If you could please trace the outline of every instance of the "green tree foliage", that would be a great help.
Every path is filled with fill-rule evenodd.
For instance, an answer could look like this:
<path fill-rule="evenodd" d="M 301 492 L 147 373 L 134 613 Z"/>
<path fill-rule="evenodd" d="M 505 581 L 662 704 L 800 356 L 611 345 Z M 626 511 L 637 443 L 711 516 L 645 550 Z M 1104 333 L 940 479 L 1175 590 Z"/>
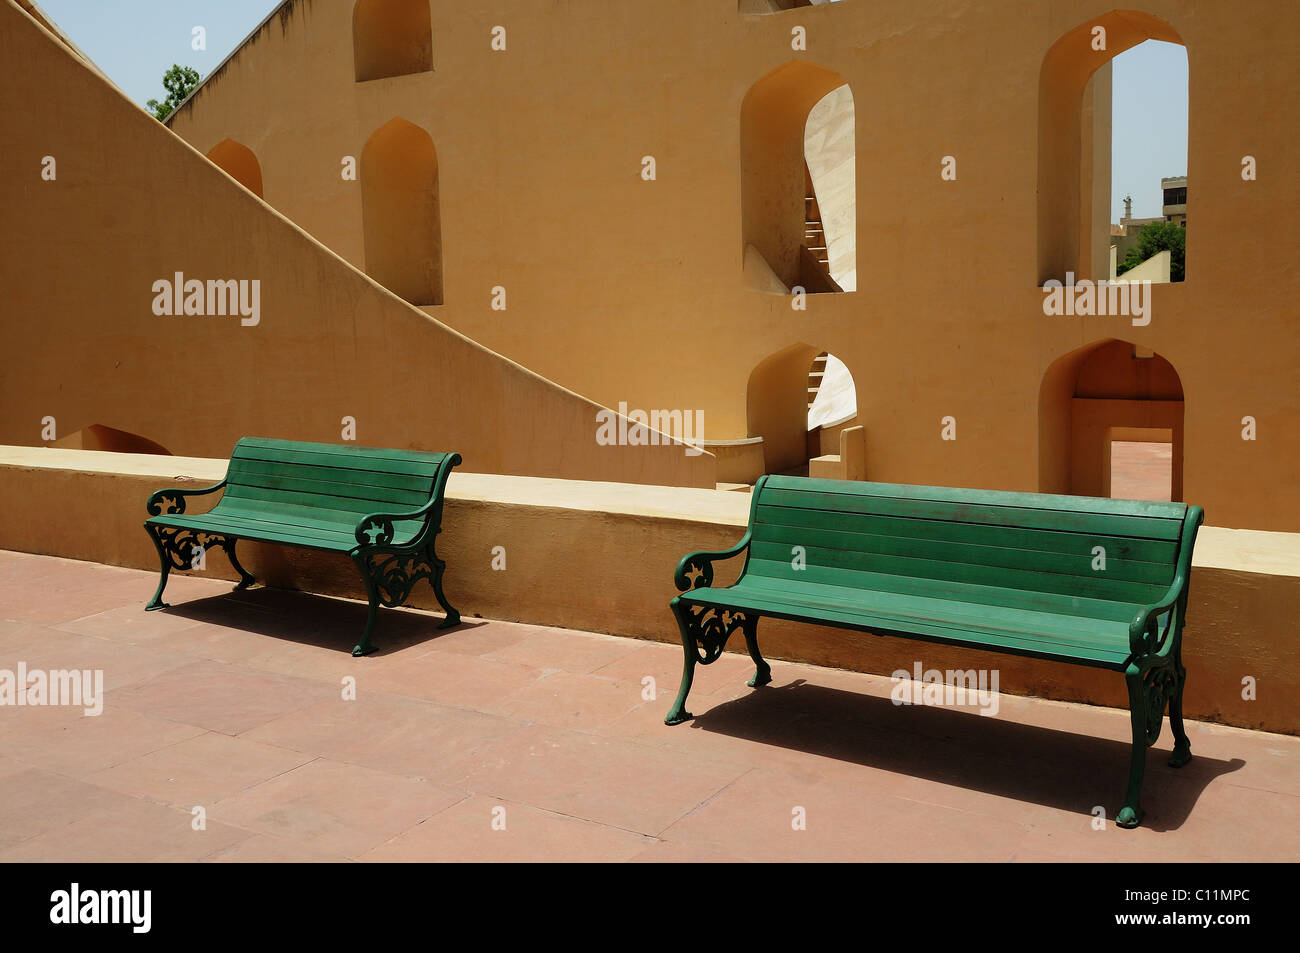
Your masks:
<path fill-rule="evenodd" d="M 1117 274 L 1122 274 L 1162 251 L 1169 250 L 1171 254 L 1171 270 L 1170 281 L 1175 282 L 1183 281 L 1185 274 L 1185 243 L 1186 229 L 1178 224 L 1161 222 L 1144 225 L 1139 232 L 1137 244 L 1129 250 L 1123 263 L 1117 269 Z"/>
<path fill-rule="evenodd" d="M 162 81 L 163 86 L 167 93 L 166 99 L 161 102 L 151 98 L 146 105 L 159 121 L 165 120 L 171 113 L 189 94 L 199 82 L 201 74 L 189 67 L 184 67 L 174 64 L 165 74 Z"/>

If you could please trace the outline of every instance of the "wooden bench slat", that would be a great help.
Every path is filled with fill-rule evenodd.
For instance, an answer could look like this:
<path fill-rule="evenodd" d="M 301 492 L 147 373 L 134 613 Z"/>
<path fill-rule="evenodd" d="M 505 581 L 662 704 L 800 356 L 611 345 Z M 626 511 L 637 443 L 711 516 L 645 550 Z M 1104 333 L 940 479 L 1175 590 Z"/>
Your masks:
<path fill-rule="evenodd" d="M 1123 669 L 1128 654 L 1127 649 L 1090 646 L 1054 641 L 1041 635 L 991 632 L 986 630 L 909 617 L 898 617 L 845 608 L 819 608 L 815 610 L 818 622 L 858 630 L 874 631 L 883 634 L 922 637 L 929 641 L 980 648 L 1025 656 L 1084 664 L 1116 670 Z M 716 603 L 757 612 L 776 618 L 806 619 L 808 607 L 794 605 L 758 592 L 741 591 L 732 599 Z"/>
<path fill-rule="evenodd" d="M 754 536 L 753 545 L 774 547 L 788 554 L 792 545 L 812 546 L 831 551 L 857 552 L 939 559 L 954 562 L 1056 573 L 1068 576 L 1100 576 L 1110 579 L 1167 586 L 1172 579 L 1173 567 L 1167 562 L 1147 562 L 1122 558 L 1107 548 L 1105 573 L 1092 570 L 1094 558 L 1091 548 L 1082 546 L 1074 553 L 1042 552 L 999 546 L 980 545 L 942 540 L 863 534 L 842 530 L 766 524 Z"/>
<path fill-rule="evenodd" d="M 378 511 L 408 510 L 413 507 L 332 494 L 303 492 L 287 489 L 279 489 L 240 484 L 227 487 L 227 495 L 236 498 L 243 498 L 320 508 L 334 511 L 355 513 L 359 516 Z"/>
<path fill-rule="evenodd" d="M 264 542 L 271 542 L 334 552 L 347 552 L 357 546 L 352 534 L 334 533 L 319 529 L 300 528 L 296 531 L 290 526 L 218 516 L 210 513 L 206 514 L 171 516 L 151 518 L 150 522 L 160 525 L 183 527 L 219 535 L 234 535 L 241 539 Z"/>
<path fill-rule="evenodd" d="M 1108 556 L 1172 566 L 1178 544 L 1173 540 L 1160 540 L 1004 526 L 945 522 L 940 520 L 834 512 L 770 505 L 760 499 L 757 506 L 756 520 L 752 528 L 755 539 L 768 538 L 769 527 L 807 527 L 885 537 L 922 539 L 998 547 L 1035 553 L 1090 554 L 1093 546 L 1105 546 Z"/>
<path fill-rule="evenodd" d="M 336 447 L 333 452 L 319 451 L 305 451 L 254 446 L 238 448 L 232 459 L 250 459 L 312 466 L 316 465 L 367 471 L 399 473 L 432 477 L 437 472 L 438 463 L 418 456 L 409 459 L 402 457 L 378 457 L 360 453 L 348 454 L 346 448 Z"/>
<path fill-rule="evenodd" d="M 766 490 L 793 489 L 799 492 L 819 492 L 840 495 L 905 500 L 975 504 L 981 506 L 1008 506 L 1020 509 L 1039 509 L 1073 513 L 1164 518 L 1182 521 L 1188 506 L 1182 502 L 1148 501 L 1010 491 L 851 481 L 774 475 L 767 477 Z"/>
<path fill-rule="evenodd" d="M 384 460 L 400 463 L 420 462 L 437 468 L 451 454 L 411 449 L 387 448 L 295 441 L 287 441 L 270 438 L 246 437 L 238 441 L 232 458 L 241 450 L 247 448 L 263 449 L 290 455 L 324 454 L 347 460 L 363 460 L 367 459 Z"/>
<path fill-rule="evenodd" d="M 1090 596 L 1072 596 L 1057 592 L 1010 588 L 973 581 L 958 581 L 920 576 L 900 576 L 891 574 L 810 565 L 803 573 L 808 581 L 840 586 L 848 590 L 863 588 L 879 591 L 928 595 L 953 600 L 1099 618 L 1127 619 L 1132 617 L 1133 608 L 1140 600 L 1118 601 Z M 778 566 L 760 565 L 769 561 L 751 558 L 747 575 L 752 572 L 774 578 L 781 571 Z M 781 565 L 788 569 L 790 560 L 784 560 Z"/>
<path fill-rule="evenodd" d="M 282 527 L 290 531 L 297 529 L 342 534 L 355 542 L 355 530 L 358 520 L 357 514 L 338 514 L 341 518 L 337 519 L 308 515 L 321 511 L 281 504 L 265 504 L 261 501 L 232 500 L 227 504 L 218 506 L 209 514 L 224 519 L 240 520 L 256 525 L 264 524 L 270 527 Z M 423 523 L 419 520 L 398 520 L 393 525 L 400 538 L 408 538 L 414 535 Z M 250 503 L 269 506 L 270 510 L 246 505 Z"/>
<path fill-rule="evenodd" d="M 774 585 L 772 579 L 748 575 L 743 582 L 727 589 L 711 590 L 724 600 L 741 591 L 753 591 L 778 600 L 785 594 L 793 605 L 839 607 L 848 610 L 935 619 L 959 619 L 973 628 L 1047 634 L 1059 643 L 1066 635 L 1082 645 L 1108 645 L 1121 632 L 1124 648 L 1128 645 L 1127 624 L 1132 615 L 1132 606 L 1123 613 L 1080 615 L 1035 608 L 958 600 L 932 595 L 885 590 L 852 589 L 832 584 L 813 582 Z"/>
<path fill-rule="evenodd" d="M 372 470 L 361 470 L 313 464 L 307 465 L 277 461 L 268 461 L 252 458 L 232 459 L 228 473 L 232 476 L 257 475 L 271 475 L 278 476 L 293 475 L 326 482 L 333 482 L 355 486 L 371 486 L 412 491 L 424 494 L 426 499 L 432 488 L 433 475 L 409 474 Z"/>
<path fill-rule="evenodd" d="M 913 517 L 979 525 L 998 525 L 1172 540 L 1178 538 L 1182 525 L 1180 520 L 1167 518 L 1118 516 L 1094 513 L 1073 513 L 1047 509 L 901 499 L 848 494 L 764 488 L 762 499 L 769 504 L 829 512 L 860 513 Z"/>
<path fill-rule="evenodd" d="M 754 564 L 750 571 L 780 578 L 798 579 L 812 569 L 820 567 L 885 574 L 898 578 L 917 577 L 944 581 L 974 583 L 1016 590 L 1054 593 L 1141 604 L 1158 599 L 1168 586 L 1105 578 L 1099 573 L 1095 576 L 1073 575 L 881 553 L 826 549 L 805 545 L 806 569 L 795 569 L 792 565 L 791 547 L 785 544 L 756 541 L 750 545 Z"/>
<path fill-rule="evenodd" d="M 372 510 L 388 508 L 407 509 L 416 509 L 429 499 L 429 490 L 422 492 L 395 488 L 358 485 L 313 479 L 305 476 L 296 476 L 253 473 L 239 473 L 229 477 L 231 487 L 255 487 L 271 490 L 281 490 L 304 494 L 342 497 L 368 501 Z"/>

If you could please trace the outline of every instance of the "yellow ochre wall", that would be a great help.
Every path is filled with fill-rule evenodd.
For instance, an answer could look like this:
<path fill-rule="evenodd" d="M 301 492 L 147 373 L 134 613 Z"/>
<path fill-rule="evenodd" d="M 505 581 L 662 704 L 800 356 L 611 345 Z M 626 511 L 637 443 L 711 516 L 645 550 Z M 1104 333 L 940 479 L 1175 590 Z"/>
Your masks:
<path fill-rule="evenodd" d="M 712 488 L 716 465 L 711 454 L 688 455 L 682 446 L 600 446 L 596 440 L 599 406 L 486 349 L 398 299 L 273 211 L 127 99 L 9 1 L 0 2 L 0 111 L 6 144 L 0 151 L 3 227 L 0 231 L 0 276 L 4 369 L 0 373 L 0 442 L 41 444 L 43 419 L 53 416 L 59 437 L 97 426 L 132 434 L 175 453 L 224 457 L 242 434 L 341 442 L 344 416 L 355 418 L 357 444 L 460 451 L 468 470 Z M 260 280 L 260 324 L 243 327 L 239 316 L 157 316 L 152 284 L 177 272 L 191 278 Z M 42 179 L 44 156 L 55 158 L 56 178 Z M 284 187 L 276 169 L 267 189 Z"/>
<path fill-rule="evenodd" d="M 476 340 L 605 405 L 704 410 L 707 440 L 754 436 L 750 375 L 768 358 L 798 344 L 837 355 L 853 373 L 873 480 L 1032 490 L 1061 482 L 1071 469 L 1068 398 L 1040 422 L 1041 391 L 1050 366 L 1078 349 L 1115 338 L 1153 350 L 1174 364 L 1185 391 L 1184 496 L 1222 526 L 1300 531 L 1300 496 L 1261 489 L 1300 483 L 1300 400 L 1297 395 L 1296 235 L 1299 180 L 1293 167 L 1300 6 L 1259 0 L 1226 3 L 1150 0 L 1129 11 L 1102 0 L 849 0 L 761 15 L 741 15 L 736 0 L 430 2 L 433 71 L 357 83 L 350 1 L 292 0 L 171 119 L 171 128 L 203 152 L 231 136 L 257 153 L 269 203 L 360 268 L 365 266 L 361 185 L 340 178 L 343 156 L 361 156 L 370 135 L 398 116 L 428 132 L 437 148 L 444 302 L 429 312 Z M 1190 66 L 1188 175 L 1196 181 L 1186 283 L 1154 287 L 1150 325 L 1134 327 L 1126 317 L 1046 317 L 1040 281 L 1098 270 L 1097 226 L 1109 203 L 1081 194 L 1081 174 L 1108 175 L 1099 139 L 1111 96 L 1105 66 L 1115 54 L 1149 37 L 1185 43 Z M 750 117 L 745 98 L 767 76 L 793 62 L 781 80 L 807 79 L 779 102 L 805 102 L 836 76 L 850 84 L 856 113 L 857 293 L 809 295 L 807 311 L 793 311 L 788 297 L 747 290 L 741 274 L 746 234 L 765 210 L 742 206 L 746 135 L 777 134 L 790 124 L 785 109 Z M 1095 25 L 1108 29 L 1107 50 L 1090 49 Z M 1258 440 L 1240 439 L 1244 416 L 1257 419 Z M 807 52 L 790 49 L 795 25 L 807 30 Z M 508 290 L 508 311 L 490 308 L 495 286 Z M 494 26 L 506 27 L 507 50 L 490 49 Z M 1256 182 L 1240 177 L 1247 154 L 1259 163 Z M 945 415 L 957 420 L 957 440 L 940 439 Z M 939 177 L 944 156 L 956 159 L 956 181 Z M 656 159 L 656 180 L 640 177 L 644 156 Z M 770 220 L 784 222 L 789 210 L 772 204 Z"/>

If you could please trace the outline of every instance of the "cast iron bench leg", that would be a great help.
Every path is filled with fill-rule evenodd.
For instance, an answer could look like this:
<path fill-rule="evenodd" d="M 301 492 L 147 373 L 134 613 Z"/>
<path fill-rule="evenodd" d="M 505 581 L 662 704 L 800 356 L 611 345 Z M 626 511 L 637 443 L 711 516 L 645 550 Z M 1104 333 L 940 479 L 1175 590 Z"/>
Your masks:
<path fill-rule="evenodd" d="M 690 719 L 694 716 L 685 709 L 685 703 L 693 682 L 694 670 L 698 660 L 695 636 L 690 623 L 688 607 L 674 600 L 671 606 L 678 623 L 683 644 L 684 656 L 684 663 L 682 679 L 677 697 L 665 720 L 665 725 L 677 725 Z"/>
<path fill-rule="evenodd" d="M 1183 727 L 1181 715 L 1181 698 L 1186 675 L 1176 654 L 1172 660 L 1162 660 L 1145 670 L 1137 664 L 1130 664 L 1125 674 L 1129 697 L 1133 744 L 1128 787 L 1124 805 L 1116 819 L 1117 826 L 1131 828 L 1139 826 L 1144 813 L 1139 804 L 1140 791 L 1144 773 L 1147 749 L 1158 739 L 1168 704 L 1175 742 L 1169 765 L 1179 768 L 1190 760 L 1190 744 Z"/>
<path fill-rule="evenodd" d="M 750 687 L 758 687 L 770 683 L 772 679 L 770 666 L 762 657 L 759 650 L 756 631 L 758 616 L 748 618 L 743 628 L 747 649 L 756 666 L 755 675 L 746 683 Z"/>
<path fill-rule="evenodd" d="M 436 599 L 446 614 L 445 620 L 436 627 L 440 629 L 446 629 L 454 627 L 460 624 L 461 619 L 459 611 L 452 607 L 446 597 L 442 587 L 442 580 L 445 569 L 445 563 L 438 559 L 430 548 L 429 558 L 435 570 L 432 583 Z"/>
<path fill-rule="evenodd" d="M 223 547 L 233 568 L 240 574 L 241 578 L 234 588 L 237 591 L 247 589 L 256 582 L 255 577 L 242 566 L 236 556 L 235 548 L 238 538 L 227 538 Z"/>
<path fill-rule="evenodd" d="M 1146 738 L 1146 717 L 1141 674 L 1127 674 L 1126 679 L 1128 684 L 1132 733 L 1132 743 L 1129 778 L 1123 806 L 1116 818 L 1116 824 L 1123 828 L 1138 828 L 1144 813 L 1139 802 L 1144 773 L 1147 747 Z"/>
<path fill-rule="evenodd" d="M 1175 743 L 1168 765 L 1175 768 L 1179 768 L 1185 765 L 1191 760 L 1190 743 L 1183 724 L 1182 709 L 1183 694 L 1186 678 L 1186 671 L 1182 665 L 1180 655 L 1180 645 L 1175 650 L 1175 670 L 1178 681 L 1169 701 L 1169 719 Z"/>
<path fill-rule="evenodd" d="M 379 607 L 379 594 L 377 585 L 364 559 L 360 557 L 353 557 L 360 572 L 367 590 L 369 605 L 367 618 L 360 642 L 353 648 L 352 655 L 358 657 L 373 653 L 376 649 L 371 639 Z"/>
<path fill-rule="evenodd" d="M 171 566 L 169 555 L 160 537 L 157 529 L 152 525 L 146 524 L 146 529 L 157 550 L 160 560 L 160 581 L 153 597 L 146 606 L 146 611 L 151 611 L 169 607 L 166 603 L 162 601 L 162 596 L 167 583 Z"/>

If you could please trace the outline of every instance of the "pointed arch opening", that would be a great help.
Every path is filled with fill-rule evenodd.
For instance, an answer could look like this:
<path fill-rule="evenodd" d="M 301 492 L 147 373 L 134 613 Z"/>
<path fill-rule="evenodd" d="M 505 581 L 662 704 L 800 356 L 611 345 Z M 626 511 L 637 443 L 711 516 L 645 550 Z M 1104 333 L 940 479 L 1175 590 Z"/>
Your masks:
<path fill-rule="evenodd" d="M 353 14 L 354 60 L 356 81 L 361 82 L 428 71 L 432 70 L 432 36 L 429 0 L 357 0 Z"/>
<path fill-rule="evenodd" d="M 1109 278 L 1111 245 L 1112 59 L 1148 40 L 1184 45 L 1177 31 L 1167 22 L 1149 14 L 1130 10 L 1114 10 L 1078 25 L 1059 39 L 1047 52 L 1040 71 L 1038 185 L 1038 284 L 1054 279 L 1064 281 L 1071 272 L 1078 278 Z M 1162 184 L 1152 181 L 1153 191 Z"/>
<path fill-rule="evenodd" d="M 1045 372 L 1039 395 L 1039 492 L 1122 498 L 1182 500 L 1183 489 L 1184 397 L 1180 377 L 1172 364 L 1161 355 L 1123 340 L 1110 339 L 1084 346 L 1056 360 Z"/>
<path fill-rule="evenodd" d="M 747 385 L 747 436 L 762 438 L 765 472 L 808 475 L 810 459 L 843 456 L 842 432 L 854 426 L 857 419 L 857 395 L 852 377 L 844 363 L 820 348 L 802 342 L 784 348 L 760 362 L 751 373 Z M 860 429 L 849 437 L 852 444 L 848 454 L 856 459 L 859 455 Z M 827 467 L 838 470 L 840 461 L 826 459 Z"/>
<path fill-rule="evenodd" d="M 443 304 L 442 242 L 440 216 L 438 160 L 433 140 L 425 130 L 403 119 L 395 118 L 375 132 L 362 150 L 361 175 L 366 273 L 395 293 L 418 307 Z"/>
<path fill-rule="evenodd" d="M 811 293 L 844 291 L 846 282 L 856 287 L 856 247 L 855 117 L 852 93 L 841 74 L 803 61 L 792 61 L 764 76 L 751 87 L 741 106 L 742 257 L 746 287 L 760 291 L 783 294 L 798 286 Z"/>
<path fill-rule="evenodd" d="M 252 150 L 235 140 L 227 138 L 214 147 L 207 155 L 208 159 L 221 168 L 229 175 L 260 198 L 263 198 L 263 180 L 260 164 Z"/>

